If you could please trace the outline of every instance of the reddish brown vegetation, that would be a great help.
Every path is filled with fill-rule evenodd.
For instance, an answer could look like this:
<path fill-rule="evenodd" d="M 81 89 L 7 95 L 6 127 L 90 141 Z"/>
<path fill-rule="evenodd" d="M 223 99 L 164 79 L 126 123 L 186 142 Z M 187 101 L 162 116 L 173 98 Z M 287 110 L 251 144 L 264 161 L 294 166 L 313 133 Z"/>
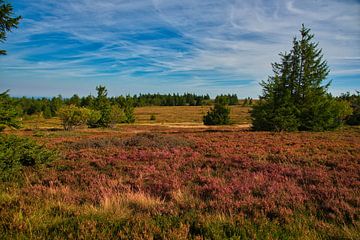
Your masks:
<path fill-rule="evenodd" d="M 170 130 L 163 128 L 155 134 L 125 134 L 113 132 L 102 133 L 100 137 L 84 136 L 79 141 L 72 138 L 51 136 L 51 141 L 57 145 L 62 142 L 63 160 L 55 162 L 32 186 L 27 188 L 26 192 L 41 198 L 45 195 L 52 194 L 66 202 L 76 204 L 87 203 L 97 205 L 103 201 L 104 197 L 129 192 L 139 192 L 162 200 L 166 206 L 160 210 L 165 213 L 177 209 L 184 211 L 194 208 L 202 212 L 220 212 L 255 218 L 259 216 L 285 221 L 296 212 L 305 212 L 322 220 L 346 224 L 352 224 L 359 221 L 360 190 L 360 133 L 348 131 L 329 133 L 264 133 L 229 131 L 206 131 L 202 129 Z"/>

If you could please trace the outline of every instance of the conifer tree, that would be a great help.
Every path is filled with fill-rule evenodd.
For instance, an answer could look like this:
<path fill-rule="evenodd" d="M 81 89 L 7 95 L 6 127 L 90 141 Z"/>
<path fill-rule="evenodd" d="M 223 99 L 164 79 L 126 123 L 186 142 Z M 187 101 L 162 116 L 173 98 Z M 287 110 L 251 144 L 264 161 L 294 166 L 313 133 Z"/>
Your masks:
<path fill-rule="evenodd" d="M 0 0 L 0 42 L 4 42 L 6 40 L 6 36 L 7 32 L 10 32 L 13 28 L 17 28 L 18 25 L 21 18 L 21 16 L 13 17 L 12 18 L 13 12 L 13 8 L 11 4 L 7 3 L 6 3 L 2 0 Z M 0 55 L 6 55 L 6 51 L 0 49 Z"/>
<path fill-rule="evenodd" d="M 272 64 L 273 71 L 274 75 L 269 77 L 267 81 L 260 82 L 263 89 L 263 94 L 260 98 L 260 102 L 253 109 L 251 114 L 253 122 L 253 129 L 258 130 L 285 131 L 294 131 L 298 130 L 313 131 L 318 131 L 334 129 L 341 125 L 343 119 L 349 112 L 349 108 L 345 103 L 337 101 L 330 96 L 327 92 L 330 82 L 323 84 L 329 73 L 329 69 L 326 62 L 323 58 L 322 50 L 318 48 L 318 43 L 313 42 L 314 35 L 309 33 L 311 30 L 302 25 L 300 32 L 300 39 L 294 38 L 292 50 L 288 53 L 280 53 L 281 62 Z"/>
<path fill-rule="evenodd" d="M 12 4 L 6 3 L 2 0 L 0 0 L 0 42 L 4 42 L 6 39 L 7 32 L 10 32 L 13 28 L 17 28 L 21 16 L 13 17 L 13 9 Z M 15 119 L 18 115 L 17 111 L 10 106 L 8 92 L 7 90 L 6 92 L 0 93 L 0 131 L 2 131 L 6 126 L 19 128 L 19 122 Z M 0 55 L 6 55 L 6 51 L 0 49 Z"/>

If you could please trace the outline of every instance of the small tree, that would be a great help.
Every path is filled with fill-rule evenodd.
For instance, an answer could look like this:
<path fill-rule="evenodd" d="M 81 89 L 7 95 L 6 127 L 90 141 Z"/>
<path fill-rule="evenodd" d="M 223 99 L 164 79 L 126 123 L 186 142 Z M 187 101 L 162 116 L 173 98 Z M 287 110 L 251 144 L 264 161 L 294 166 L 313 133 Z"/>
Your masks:
<path fill-rule="evenodd" d="M 90 114 L 91 113 L 89 109 L 77 107 L 73 105 L 68 105 L 70 106 L 65 106 L 61 108 L 58 112 L 58 117 L 62 120 L 62 124 L 65 130 L 71 130 L 76 127 L 81 126 L 86 124 L 89 118 Z"/>
<path fill-rule="evenodd" d="M 125 117 L 123 122 L 128 123 L 134 123 L 135 121 L 134 108 L 134 104 L 133 99 L 129 96 L 127 96 L 123 106 L 122 107 L 124 111 Z"/>
<path fill-rule="evenodd" d="M 300 31 L 301 39 L 294 38 L 292 50 L 288 53 L 281 53 L 281 63 L 276 63 L 272 64 L 274 75 L 269 77 L 267 81 L 262 81 L 263 93 L 258 104 L 253 109 L 251 115 L 253 122 L 253 129 L 258 130 L 285 131 L 294 131 L 298 130 L 313 131 L 320 131 L 334 129 L 341 125 L 343 120 L 349 112 L 349 108 L 346 103 L 337 101 L 330 96 L 327 92 L 330 83 L 322 85 L 329 73 L 329 69 L 325 60 L 323 60 L 322 50 L 318 48 L 318 43 L 312 42 L 314 35 L 310 34 L 310 29 L 305 28 L 303 25 Z"/>
<path fill-rule="evenodd" d="M 212 107 L 203 118 L 203 123 L 206 125 L 225 125 L 230 124 L 230 109 L 225 105 L 220 103 L 216 103 L 213 109 Z"/>
<path fill-rule="evenodd" d="M 115 105 L 113 105 L 112 107 L 111 105 L 110 118 L 110 127 L 114 127 L 115 125 L 124 121 L 125 115 L 124 117 L 124 112 L 119 106 Z"/>
<path fill-rule="evenodd" d="M 13 104 L 8 94 L 8 91 L 7 91 L 3 93 L 0 93 L 0 132 L 4 130 L 6 126 L 14 128 L 18 128 L 20 127 L 20 123 L 17 119 L 18 115 L 18 111 L 13 107 Z"/>

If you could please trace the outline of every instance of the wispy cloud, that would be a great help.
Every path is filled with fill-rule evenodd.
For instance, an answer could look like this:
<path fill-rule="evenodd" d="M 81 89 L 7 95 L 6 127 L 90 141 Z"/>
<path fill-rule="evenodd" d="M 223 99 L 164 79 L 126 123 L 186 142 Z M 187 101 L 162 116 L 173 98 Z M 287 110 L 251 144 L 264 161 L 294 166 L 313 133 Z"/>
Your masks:
<path fill-rule="evenodd" d="M 7 43 L 2 46 L 9 51 L 9 55 L 0 58 L 0 90 L 11 88 L 14 95 L 54 95 L 60 93 L 68 95 L 78 92 L 85 95 L 92 91 L 97 84 L 105 84 L 113 95 L 143 92 L 182 92 L 186 91 L 215 94 L 223 92 L 238 93 L 242 97 L 250 96 L 255 97 L 260 94 L 259 81 L 267 78 L 271 71 L 270 63 L 278 60 L 278 53 L 289 50 L 292 38 L 296 35 L 302 23 L 312 28 L 316 38 L 323 50 L 332 71 L 330 77 L 333 81 L 332 91 L 336 93 L 344 89 L 351 91 L 360 88 L 360 2 L 353 0 L 305 0 L 301 1 L 289 0 L 254 0 L 250 1 L 224 0 L 206 0 L 202 1 L 184 0 L 115 0 L 99 1 L 95 0 L 61 1 L 37 0 L 13 0 L 15 10 L 24 17 L 19 29 L 9 36 Z"/>

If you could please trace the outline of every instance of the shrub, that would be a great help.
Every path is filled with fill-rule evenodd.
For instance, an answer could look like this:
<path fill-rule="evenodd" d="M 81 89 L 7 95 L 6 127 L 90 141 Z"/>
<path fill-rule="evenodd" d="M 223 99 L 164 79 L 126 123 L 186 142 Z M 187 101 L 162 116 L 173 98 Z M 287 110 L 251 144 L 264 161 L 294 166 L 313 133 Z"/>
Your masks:
<path fill-rule="evenodd" d="M 92 110 L 91 109 L 87 123 L 88 127 L 93 128 L 97 127 L 98 121 L 100 120 L 101 116 L 101 115 L 100 111 Z"/>
<path fill-rule="evenodd" d="M 47 149 L 37 144 L 33 140 L 26 138 L 22 138 L 12 135 L 0 135 L 0 181 L 9 181 L 18 179 L 21 175 L 23 168 L 28 167 L 38 167 L 53 160 L 56 156 L 54 152 Z"/>
<path fill-rule="evenodd" d="M 127 123 L 133 123 L 135 122 L 134 107 L 132 105 L 128 104 L 129 105 L 126 105 L 124 109 L 125 117 L 124 122 Z"/>
<path fill-rule="evenodd" d="M 153 114 L 151 114 L 150 119 L 150 121 L 156 121 L 156 116 Z"/>
<path fill-rule="evenodd" d="M 230 124 L 230 109 L 224 105 L 222 104 L 216 103 L 213 109 L 212 107 L 208 113 L 203 117 L 203 121 L 205 125 L 223 125 Z"/>
<path fill-rule="evenodd" d="M 116 126 L 114 125 L 123 122 L 125 117 L 124 115 L 124 111 L 117 105 L 112 105 L 111 108 L 109 119 L 109 125 L 112 127 Z"/>
<path fill-rule="evenodd" d="M 81 126 L 86 124 L 89 118 L 91 112 L 89 109 L 77 107 L 73 105 L 69 105 L 71 106 L 66 106 L 61 108 L 58 112 L 58 115 L 62 121 L 62 124 L 65 130 L 70 130 L 74 128 L 74 127 Z"/>
<path fill-rule="evenodd" d="M 360 92 L 358 91 L 357 90 L 357 94 L 350 95 L 350 93 L 342 94 L 340 97 L 341 100 L 345 100 L 349 102 L 352 109 L 352 114 L 347 117 L 346 119 L 346 123 L 349 125 L 360 125 Z"/>

